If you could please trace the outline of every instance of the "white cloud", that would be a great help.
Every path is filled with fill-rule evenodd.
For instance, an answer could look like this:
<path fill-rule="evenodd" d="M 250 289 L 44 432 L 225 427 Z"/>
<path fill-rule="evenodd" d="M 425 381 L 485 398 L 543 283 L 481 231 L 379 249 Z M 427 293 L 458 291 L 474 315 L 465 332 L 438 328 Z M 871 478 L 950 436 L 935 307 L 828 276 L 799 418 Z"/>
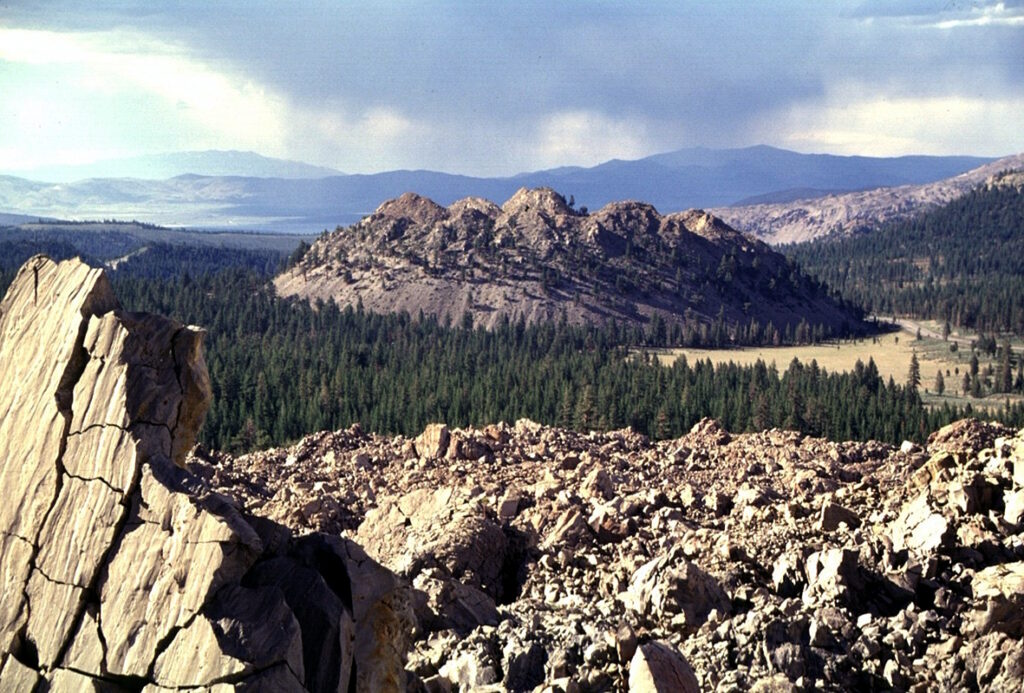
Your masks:
<path fill-rule="evenodd" d="M 124 32 L 68 33 L 0 28 L 0 79 L 7 106 L 0 111 L 0 127 L 11 144 L 0 150 L 10 171 L 55 163 L 83 163 L 100 159 L 184 149 L 242 149 L 356 170 L 371 170 L 407 164 L 407 152 L 416 152 L 429 137 L 429 129 L 395 108 L 372 106 L 360 112 L 351 112 L 340 97 L 316 106 L 301 107 L 242 73 L 216 67 L 195 58 L 180 46 Z"/>
<path fill-rule="evenodd" d="M 539 168 L 566 165 L 594 165 L 614 158 L 631 159 L 649 155 L 647 129 L 643 123 L 627 119 L 613 119 L 595 111 L 574 110 L 559 112 L 542 119 L 527 145 L 528 151 L 527 158 Z"/>
<path fill-rule="evenodd" d="M 1016 152 L 1006 150 L 1006 142 L 1016 143 L 1017 148 L 1024 148 L 1024 96 L 1008 96 L 999 98 L 960 96 L 901 96 L 869 93 L 866 89 L 847 88 L 830 91 L 823 101 L 807 101 L 794 105 L 763 125 L 760 136 L 798 150 L 882 156 L 910 154 L 955 154 L 1004 155 Z"/>
<path fill-rule="evenodd" d="M 126 32 L 66 33 L 30 30 L 0 29 L 0 60 L 11 64 L 15 70 L 33 66 L 48 73 L 61 83 L 61 88 L 50 91 L 46 109 L 64 110 L 69 119 L 103 118 L 103 114 L 84 109 L 71 113 L 77 98 L 95 106 L 99 100 L 106 99 L 106 109 L 117 108 L 137 111 L 140 118 L 140 131 L 119 133 L 127 140 L 150 138 L 157 146 L 178 139 L 194 139 L 231 148 L 260 148 L 280 151 L 287 120 L 287 106 L 281 98 L 264 90 L 242 76 L 218 70 L 191 57 L 179 47 Z M 162 126 L 185 132 L 173 133 L 151 132 L 154 120 Z M 34 116 L 27 110 L 18 115 L 21 120 Z M 151 111 L 162 107 L 164 112 L 158 115 Z M 138 112 L 143 105 L 149 112 Z"/>
<path fill-rule="evenodd" d="M 984 27 L 999 26 L 1024 27 L 1024 11 L 1020 8 L 1007 8 L 1004 3 L 998 3 L 994 6 L 980 7 L 974 6 L 966 16 L 934 22 L 926 25 L 931 28 L 947 30 L 969 27 Z"/>

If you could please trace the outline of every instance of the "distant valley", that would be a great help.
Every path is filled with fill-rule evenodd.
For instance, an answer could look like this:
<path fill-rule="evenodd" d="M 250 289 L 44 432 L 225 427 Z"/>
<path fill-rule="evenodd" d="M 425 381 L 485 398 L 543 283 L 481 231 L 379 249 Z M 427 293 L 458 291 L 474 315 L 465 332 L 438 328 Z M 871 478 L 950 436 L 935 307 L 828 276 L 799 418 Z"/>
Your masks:
<path fill-rule="evenodd" d="M 595 209 L 616 200 L 643 200 L 664 214 L 695 208 L 720 208 L 757 198 L 774 200 L 940 181 L 992 162 L 990 158 L 909 156 L 893 158 L 850 157 L 804 154 L 763 146 L 740 149 L 685 149 L 632 161 L 613 160 L 590 168 L 566 167 L 499 178 L 484 178 L 429 171 L 401 171 L 345 175 L 331 170 L 239 152 L 197 152 L 38 172 L 49 175 L 50 181 L 0 175 L 0 213 L 87 220 L 142 220 L 166 226 L 311 233 L 357 222 L 386 200 L 413 190 L 444 205 L 469 196 L 505 201 L 520 188 L 551 187 L 581 207 Z"/>

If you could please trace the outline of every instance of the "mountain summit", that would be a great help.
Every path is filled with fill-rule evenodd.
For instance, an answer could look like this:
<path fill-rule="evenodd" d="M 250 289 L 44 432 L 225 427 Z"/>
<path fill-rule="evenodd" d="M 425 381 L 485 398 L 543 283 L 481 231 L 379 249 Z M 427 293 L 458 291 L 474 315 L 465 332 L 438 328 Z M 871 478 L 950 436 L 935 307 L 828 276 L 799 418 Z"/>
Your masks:
<path fill-rule="evenodd" d="M 753 322 L 783 330 L 803 322 L 832 331 L 855 325 L 857 316 L 828 299 L 822 287 L 798 272 L 783 256 L 700 209 L 662 216 L 652 205 L 635 201 L 614 202 L 591 213 L 549 188 L 520 189 L 501 206 L 480 198 L 465 198 L 445 207 L 412 192 L 382 203 L 375 212 L 353 226 L 323 234 L 293 266 L 274 280 L 280 294 L 335 301 L 341 306 L 361 306 L 373 311 L 431 315 L 454 322 L 462 320 L 490 328 L 504 320 L 534 322 L 564 319 L 573 324 L 608 322 L 665 325 L 668 329 L 734 331 L 748 329 Z"/>

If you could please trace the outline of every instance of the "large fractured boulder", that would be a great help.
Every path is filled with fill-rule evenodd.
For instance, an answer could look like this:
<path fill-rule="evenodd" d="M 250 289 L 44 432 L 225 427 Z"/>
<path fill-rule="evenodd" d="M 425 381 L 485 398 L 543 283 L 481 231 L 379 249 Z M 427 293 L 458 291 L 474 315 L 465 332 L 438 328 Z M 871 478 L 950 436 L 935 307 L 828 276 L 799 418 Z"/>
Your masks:
<path fill-rule="evenodd" d="M 381 502 L 380 507 L 370 512 L 360 527 L 356 538 L 365 548 L 368 554 L 390 569 L 412 581 L 417 591 L 420 622 L 430 630 L 453 628 L 460 632 L 466 632 L 479 624 L 493 624 L 497 622 L 496 601 L 504 596 L 503 573 L 509 542 L 501 526 L 480 503 L 455 487 L 423 489 Z"/>
<path fill-rule="evenodd" d="M 0 482 L 6 493 L 0 508 L 0 681 L 17 688 L 41 682 L 55 690 L 85 689 L 111 679 L 169 689 L 234 684 L 280 690 L 348 690 L 356 651 L 349 555 L 340 541 L 314 535 L 294 539 L 286 528 L 248 519 L 227 499 L 208 492 L 182 465 L 209 404 L 210 388 L 201 348 L 203 332 L 160 317 L 122 312 L 104 275 L 76 260 L 59 263 L 35 256 L 20 270 L 0 308 Z"/>

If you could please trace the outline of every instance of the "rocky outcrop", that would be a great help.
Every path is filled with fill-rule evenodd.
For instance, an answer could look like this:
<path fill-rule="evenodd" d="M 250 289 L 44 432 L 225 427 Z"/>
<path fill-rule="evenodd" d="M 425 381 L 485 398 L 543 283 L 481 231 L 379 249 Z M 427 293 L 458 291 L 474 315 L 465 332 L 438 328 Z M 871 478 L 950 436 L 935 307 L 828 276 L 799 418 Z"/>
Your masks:
<path fill-rule="evenodd" d="M 712 209 L 714 213 L 733 226 L 773 244 L 781 244 L 805 242 L 833 234 L 847 234 L 867 228 L 876 228 L 885 223 L 911 218 L 963 196 L 978 185 L 1013 185 L 1018 178 L 1003 175 L 1005 171 L 1024 168 L 1024 154 L 1016 154 L 947 179 L 920 185 L 907 185 L 828 195 L 789 202 L 755 204 Z"/>
<path fill-rule="evenodd" d="M 401 689 L 406 623 L 398 634 L 386 630 L 403 609 L 395 577 L 341 538 L 315 534 L 299 536 L 280 524 L 244 515 L 229 498 L 210 491 L 183 466 L 211 397 L 202 351 L 203 331 L 162 318 L 121 311 L 104 275 L 76 260 L 58 263 L 37 256 L 22 267 L 0 307 L 0 481 L 6 496 L 0 507 L 0 690 L 30 690 L 37 684 L 54 690 L 207 688 L 220 685 L 269 690 L 344 691 L 353 682 L 384 682 Z"/>
<path fill-rule="evenodd" d="M 365 310 L 430 315 L 458 324 L 470 315 L 474 325 L 495 328 L 506 320 L 532 323 L 565 319 L 574 324 L 616 322 L 645 325 L 657 316 L 668 327 L 709 328 L 719 315 L 727 326 L 748 325 L 753 317 L 763 326 L 770 323 L 782 332 L 804 320 L 813 326 L 858 328 L 858 315 L 835 302 L 767 245 L 734 229 L 704 210 L 694 210 L 662 216 L 652 205 L 634 201 L 613 202 L 592 213 L 575 208 L 551 188 L 521 189 L 500 207 L 480 198 L 468 198 L 443 207 L 413 192 L 385 202 L 356 225 L 321 236 L 299 262 L 274 280 L 278 294 L 334 301 L 341 307 L 362 305 Z"/>

